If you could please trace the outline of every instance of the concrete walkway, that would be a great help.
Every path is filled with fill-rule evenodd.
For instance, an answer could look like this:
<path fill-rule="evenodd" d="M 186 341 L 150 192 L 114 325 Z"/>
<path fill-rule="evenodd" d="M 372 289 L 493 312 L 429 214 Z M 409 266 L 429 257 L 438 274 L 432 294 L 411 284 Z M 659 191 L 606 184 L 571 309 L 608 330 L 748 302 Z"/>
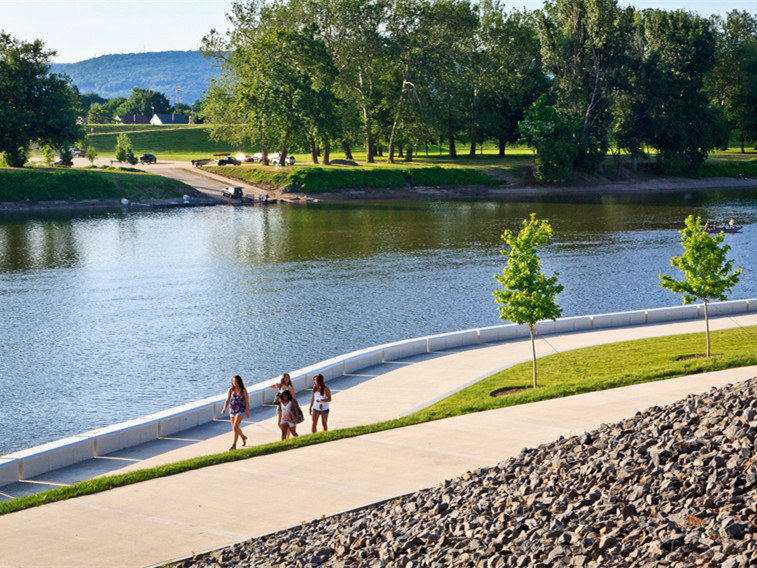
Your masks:
<path fill-rule="evenodd" d="M 0 567 L 15 566 L 105 567 L 150 566 L 222 546 L 430 486 L 482 466 L 490 466 L 527 448 L 595 428 L 603 423 L 616 421 L 649 407 L 671 403 L 688 395 L 757 375 L 757 366 L 609 390 L 463 416 L 201 469 L 0 517 Z M 332 428 L 371 423 L 409 413 L 498 370 L 530 358 L 530 345 L 527 339 L 444 352 L 386 364 L 331 382 L 333 396 L 331 423 Z M 36 482 L 59 483 L 100 473 L 115 473 L 226 450 L 231 439 L 229 423 L 219 422 L 182 433 L 179 438 L 158 441 L 94 461 L 102 465 L 89 464 L 54 472 Z M 624 340 L 703 331 L 704 323 L 700 320 L 547 336 L 538 339 L 538 355 Z M 278 435 L 272 408 L 258 412 L 243 426 L 252 443 L 273 441 Z M 713 319 L 711 329 L 757 325 L 757 313 Z M 309 400 L 310 392 L 297 395 L 304 407 Z M 9 493 L 17 486 L 4 487 L 2 492 Z"/>

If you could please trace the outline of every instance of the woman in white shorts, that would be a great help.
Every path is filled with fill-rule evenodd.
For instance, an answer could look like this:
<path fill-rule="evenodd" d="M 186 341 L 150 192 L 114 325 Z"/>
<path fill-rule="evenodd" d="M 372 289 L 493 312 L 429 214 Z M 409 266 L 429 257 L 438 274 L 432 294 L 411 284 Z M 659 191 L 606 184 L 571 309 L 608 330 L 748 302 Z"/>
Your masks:
<path fill-rule="evenodd" d="M 281 432 L 281 439 L 283 440 L 287 439 L 290 435 L 295 437 L 299 436 L 296 430 L 296 421 L 297 419 L 295 415 L 296 410 L 296 402 L 287 389 L 281 393 L 280 411 L 281 410 L 280 420 Z"/>
<path fill-rule="evenodd" d="M 324 432 L 328 430 L 329 403 L 331 400 L 331 391 L 325 384 L 324 378 L 322 374 L 317 374 L 314 378 L 313 394 L 311 400 L 309 411 L 312 417 L 312 431 L 314 434 L 317 430 L 317 423 L 320 416 Z"/>

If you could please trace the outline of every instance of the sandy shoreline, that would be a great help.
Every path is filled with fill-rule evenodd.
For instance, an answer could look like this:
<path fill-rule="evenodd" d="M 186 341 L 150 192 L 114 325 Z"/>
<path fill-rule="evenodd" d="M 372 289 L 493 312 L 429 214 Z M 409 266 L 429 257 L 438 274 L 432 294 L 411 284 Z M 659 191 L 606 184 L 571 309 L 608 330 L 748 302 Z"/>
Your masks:
<path fill-rule="evenodd" d="M 509 201 L 560 196 L 565 197 L 668 193 L 715 190 L 733 191 L 757 188 L 757 179 L 715 178 L 692 179 L 688 178 L 662 177 L 633 181 L 587 183 L 579 185 L 549 186 L 531 186 L 512 183 L 498 187 L 469 186 L 447 187 L 422 187 L 395 189 L 381 189 L 349 190 L 312 195 L 281 191 L 242 182 L 193 167 L 189 162 L 175 162 L 161 161 L 157 165 L 137 166 L 145 171 L 178 180 L 193 186 L 197 193 L 191 197 L 195 200 L 199 197 L 220 199 L 223 185 L 240 185 L 244 187 L 246 196 L 253 197 L 264 191 L 270 198 L 293 202 L 404 199 L 439 199 L 490 198 Z M 0 213 L 82 210 L 115 210 L 123 208 L 119 199 L 101 200 L 31 202 L 0 202 Z M 144 200 L 146 204 L 159 205 L 172 200 Z M 82 166 L 88 164 L 85 159 L 77 159 L 74 166 Z M 96 161 L 108 164 L 110 160 L 102 158 Z"/>

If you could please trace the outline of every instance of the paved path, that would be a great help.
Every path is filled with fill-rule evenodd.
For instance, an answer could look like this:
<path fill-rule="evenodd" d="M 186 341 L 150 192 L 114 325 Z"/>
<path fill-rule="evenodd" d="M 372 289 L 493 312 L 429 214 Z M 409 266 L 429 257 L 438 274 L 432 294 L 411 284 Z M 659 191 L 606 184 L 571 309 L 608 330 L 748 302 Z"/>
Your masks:
<path fill-rule="evenodd" d="M 670 403 L 690 394 L 757 375 L 757 366 L 628 387 L 463 416 L 197 470 L 0 517 L 0 566 L 57 566 L 62 567 L 151 566 L 339 512 L 431 486 L 475 468 L 493 465 L 525 448 L 580 433 L 652 406 Z M 383 365 L 332 382 L 332 427 L 340 427 L 374 422 L 408 413 L 499 369 L 530 358 L 530 347 L 527 339 L 433 354 Z M 228 423 L 218 422 L 186 432 L 175 440 L 162 440 L 92 462 L 110 462 L 105 471 L 118 472 L 225 450 L 231 440 Z M 702 331 L 703 321 L 684 322 L 546 336 L 538 339 L 538 353 L 542 355 L 586 346 L 638 338 Z M 277 438 L 272 409 L 263 409 L 244 428 L 255 444 Z M 757 325 L 757 313 L 713 319 L 712 329 Z M 83 466 L 57 475 L 88 475 Z M 300 401 L 306 403 L 310 393 L 301 393 Z"/>

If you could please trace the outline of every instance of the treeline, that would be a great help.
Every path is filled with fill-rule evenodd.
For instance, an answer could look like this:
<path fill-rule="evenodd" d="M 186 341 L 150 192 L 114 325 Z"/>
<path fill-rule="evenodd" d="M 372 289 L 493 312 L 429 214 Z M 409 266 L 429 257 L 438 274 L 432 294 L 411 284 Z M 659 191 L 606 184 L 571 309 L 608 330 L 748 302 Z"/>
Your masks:
<path fill-rule="evenodd" d="M 213 31 L 203 40 L 203 53 L 220 61 L 222 71 L 213 81 L 202 104 L 201 115 L 212 127 L 214 137 L 287 153 L 294 148 L 309 148 L 314 162 L 328 162 L 331 149 L 338 146 L 350 159 L 353 147 L 365 148 L 368 163 L 387 148 L 389 162 L 412 159 L 415 148 L 427 143 L 444 144 L 453 159 L 463 153 L 474 159 L 483 140 L 499 140 L 499 155 L 504 156 L 508 145 L 520 140 L 538 150 L 534 174 L 539 181 L 564 181 L 574 169 L 593 173 L 609 153 L 630 156 L 634 166 L 651 151 L 664 173 L 697 173 L 709 151 L 726 145 L 733 131 L 744 144 L 757 138 L 757 18 L 744 11 L 707 19 L 686 11 L 641 10 L 619 6 L 615 0 L 555 0 L 536 11 L 508 11 L 496 0 L 357 0 L 234 1 L 229 14 L 231 29 L 226 35 Z"/>
<path fill-rule="evenodd" d="M 94 93 L 86 93 L 79 95 L 80 104 L 78 111 L 87 123 L 94 124 L 111 124 L 118 121 L 117 117 L 125 115 L 141 115 L 151 118 L 153 114 L 180 114 L 184 116 L 191 122 L 196 122 L 196 118 L 200 105 L 198 101 L 191 105 L 180 103 L 170 104 L 169 99 L 162 93 L 135 87 L 128 98 L 120 97 L 106 99 Z"/>

